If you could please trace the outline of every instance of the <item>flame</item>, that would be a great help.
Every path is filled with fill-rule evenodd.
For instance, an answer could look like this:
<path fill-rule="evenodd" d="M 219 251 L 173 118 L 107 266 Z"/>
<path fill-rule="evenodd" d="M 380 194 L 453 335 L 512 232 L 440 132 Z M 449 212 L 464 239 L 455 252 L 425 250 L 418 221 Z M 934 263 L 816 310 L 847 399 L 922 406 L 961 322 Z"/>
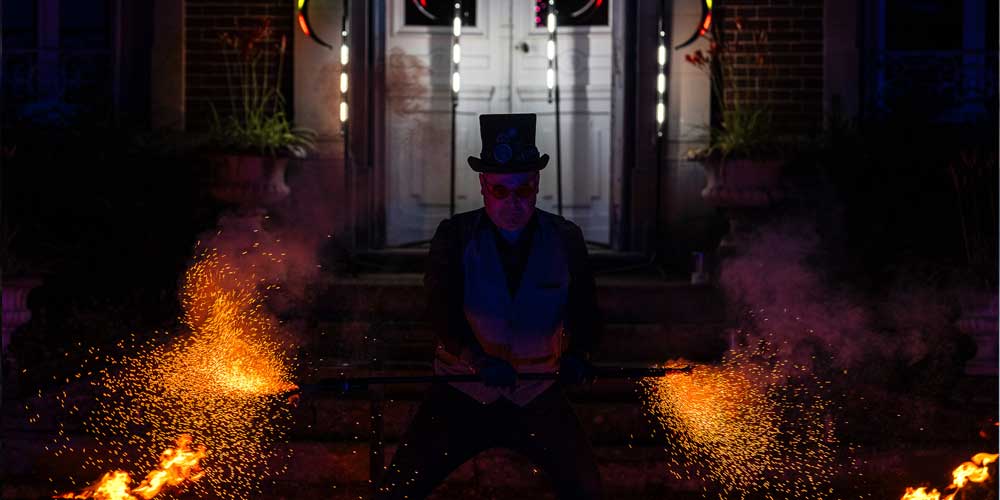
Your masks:
<path fill-rule="evenodd" d="M 89 487 L 78 493 L 66 493 L 53 498 L 78 499 L 121 500 L 135 499 L 136 498 L 129 494 L 129 485 L 132 481 L 128 473 L 118 470 L 103 474 L 101 479 Z"/>
<path fill-rule="evenodd" d="M 159 468 L 149 473 L 139 486 L 133 489 L 129 486 L 133 481 L 127 472 L 118 470 L 106 473 L 97 482 L 78 493 L 66 493 L 53 498 L 111 500 L 136 500 L 153 498 L 166 486 L 177 486 L 187 480 L 196 482 L 204 474 L 199 463 L 206 453 L 205 446 L 200 446 L 195 450 L 190 449 L 192 439 L 190 435 L 183 434 L 176 439 L 176 448 L 167 448 L 161 455 Z"/>
<path fill-rule="evenodd" d="M 963 489 L 968 483 L 981 483 L 990 480 L 989 465 L 997 461 L 1000 454 L 978 453 L 972 457 L 970 461 L 964 462 L 952 471 L 953 481 L 945 490 L 956 490 L 941 499 L 941 492 L 933 488 L 928 491 L 926 487 L 913 488 L 908 486 L 901 500 L 954 500 L 959 491 Z"/>
<path fill-rule="evenodd" d="M 145 479 L 133 492 L 146 499 L 154 497 L 165 486 L 176 486 L 187 480 L 196 481 L 204 475 L 199 463 L 206 453 L 205 446 L 200 446 L 193 452 L 189 447 L 192 441 L 191 435 L 180 435 L 176 442 L 176 448 L 168 448 L 161 455 L 160 468 L 148 474 Z"/>
<path fill-rule="evenodd" d="M 962 463 L 953 472 L 953 481 L 952 486 L 958 488 L 963 488 L 968 481 L 979 483 L 986 481 L 989 477 L 989 472 L 988 467 L 990 463 L 996 462 L 998 458 L 998 454 L 978 453 L 972 457 L 971 461 Z"/>
<path fill-rule="evenodd" d="M 940 492 L 936 489 L 932 489 L 929 491 L 924 487 L 915 488 L 908 487 L 904 495 L 900 500 L 940 500 Z"/>

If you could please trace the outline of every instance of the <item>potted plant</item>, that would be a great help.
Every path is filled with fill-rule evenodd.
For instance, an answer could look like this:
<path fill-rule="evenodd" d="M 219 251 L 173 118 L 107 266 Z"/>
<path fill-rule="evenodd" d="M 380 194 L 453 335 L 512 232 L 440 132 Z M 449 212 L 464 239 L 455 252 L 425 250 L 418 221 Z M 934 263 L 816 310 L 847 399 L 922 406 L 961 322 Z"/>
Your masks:
<path fill-rule="evenodd" d="M 988 150 L 966 150 L 961 152 L 958 159 L 949 164 L 949 171 L 957 198 L 966 264 L 967 283 L 959 294 L 960 315 L 956 323 L 959 330 L 973 338 L 977 346 L 976 356 L 966 364 L 966 372 L 971 375 L 981 375 L 996 376 L 1000 367 L 998 336 L 998 262 L 998 169 L 997 152 Z"/>
<path fill-rule="evenodd" d="M 744 30 L 743 19 L 735 18 L 735 32 L 727 37 L 717 23 L 704 35 L 709 41 L 709 51 L 697 50 L 685 56 L 685 60 L 703 71 L 709 76 L 714 107 L 719 111 L 717 122 L 705 127 L 707 147 L 688 151 L 688 158 L 702 163 L 706 171 L 707 183 L 701 194 L 711 204 L 724 208 L 764 207 L 782 199 L 781 172 L 786 145 L 776 130 L 773 110 L 768 100 L 767 91 L 776 69 L 763 50 L 767 37 L 765 31 L 751 32 Z M 736 87 L 737 76 L 750 83 Z"/>
<path fill-rule="evenodd" d="M 212 103 L 213 124 L 208 135 L 213 167 L 211 194 L 218 199 L 236 205 L 236 215 L 246 220 L 250 226 L 258 226 L 266 207 L 286 197 L 290 191 L 284 180 L 289 158 L 302 158 L 313 148 L 316 135 L 312 130 L 294 126 L 286 111 L 281 86 L 287 43 L 285 35 L 275 40 L 270 18 L 264 17 L 258 28 L 244 36 L 227 32 L 220 35 L 220 43 L 225 60 L 228 94 L 228 108 L 221 111 Z"/>

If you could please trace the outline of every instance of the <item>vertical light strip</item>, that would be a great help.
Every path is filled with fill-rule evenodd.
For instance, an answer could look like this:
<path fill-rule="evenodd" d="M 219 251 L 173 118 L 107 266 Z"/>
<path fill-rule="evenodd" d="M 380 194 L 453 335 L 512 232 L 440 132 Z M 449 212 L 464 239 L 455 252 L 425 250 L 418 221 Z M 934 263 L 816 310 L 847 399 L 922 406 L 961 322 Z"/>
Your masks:
<path fill-rule="evenodd" d="M 342 133 L 346 133 L 349 111 L 348 107 L 349 63 L 348 17 L 348 12 L 349 0 L 345 0 L 342 21 L 340 57 L 341 68 L 340 79 L 340 90 L 341 94 L 339 110 L 339 116 L 342 127 Z"/>
<path fill-rule="evenodd" d="M 461 58 L 461 50 L 460 41 L 462 29 L 462 19 L 461 2 L 457 0 L 454 6 L 453 33 L 452 60 L 452 73 L 451 82 L 453 99 L 457 99 L 459 93 L 461 88 L 461 79 L 459 69 Z"/>
<path fill-rule="evenodd" d="M 658 34 L 657 65 L 658 69 L 657 73 L 656 82 L 657 101 L 656 102 L 655 115 L 657 126 L 657 135 L 661 137 L 665 118 L 665 105 L 664 98 L 666 90 L 666 78 L 665 71 L 667 54 L 666 50 L 665 31 L 663 24 L 663 16 L 661 12 L 658 22 Z"/>
<path fill-rule="evenodd" d="M 546 20 L 546 27 L 548 34 L 548 38 L 546 46 L 547 67 L 546 74 L 546 85 L 548 92 L 548 102 L 552 104 L 554 97 L 554 90 L 556 83 L 555 65 L 556 49 L 556 34 L 557 22 L 555 6 L 555 0 L 548 0 Z"/>

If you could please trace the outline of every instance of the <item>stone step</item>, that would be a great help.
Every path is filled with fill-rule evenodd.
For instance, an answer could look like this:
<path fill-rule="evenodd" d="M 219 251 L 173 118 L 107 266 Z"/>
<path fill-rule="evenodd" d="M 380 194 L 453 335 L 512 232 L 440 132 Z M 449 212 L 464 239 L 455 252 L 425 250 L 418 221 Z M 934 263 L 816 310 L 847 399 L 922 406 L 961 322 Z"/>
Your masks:
<path fill-rule="evenodd" d="M 626 278 L 610 276 L 597 278 L 599 306 L 607 322 L 640 323 L 682 323 L 686 324 L 713 323 L 723 321 L 725 317 L 724 305 L 720 293 L 713 287 L 705 285 L 692 285 L 686 282 L 644 278 Z M 368 320 L 375 318 L 382 320 L 414 320 L 424 317 L 426 306 L 421 274 L 372 274 L 349 278 L 329 276 L 313 289 L 317 295 L 315 315 L 320 319 L 341 321 L 357 319 Z"/>
<path fill-rule="evenodd" d="M 367 251 L 356 255 L 353 260 L 353 268 L 361 272 L 406 273 L 423 273 L 426 267 L 429 244 L 425 244 L 417 247 Z M 613 251 L 591 246 L 588 252 L 590 266 L 594 273 L 618 273 L 632 271 L 642 271 L 642 265 L 647 263 L 647 257 L 639 253 Z"/>
<path fill-rule="evenodd" d="M 351 491 L 364 496 L 369 477 L 369 450 L 367 442 L 339 442 L 291 441 L 280 445 L 278 456 L 287 457 L 287 471 L 278 478 L 278 484 L 269 487 L 294 484 L 306 489 Z M 14 435 L 7 436 L 4 449 L 6 456 L 18 456 L 17 464 L 7 464 L 2 472 L 0 493 L 4 499 L 51 497 L 54 491 L 66 491 L 73 488 L 70 477 L 86 482 L 91 479 L 79 477 L 83 456 L 81 449 L 95 446 L 97 442 L 85 437 L 74 438 L 74 451 L 55 457 L 38 453 L 42 449 L 38 436 Z M 694 491 L 698 485 L 673 479 L 666 471 L 666 453 L 661 446 L 595 447 L 604 486 L 612 498 L 623 498 L 634 493 L 670 490 Z M 534 492 L 546 492 L 548 488 L 545 478 L 530 461 L 511 451 L 494 449 L 485 451 L 464 464 L 451 474 L 443 485 L 443 490 L 515 490 L 536 498 Z M 390 444 L 385 448 L 386 466 L 395 452 L 396 444 Z M 316 498 L 285 490 L 286 498 Z"/>
<path fill-rule="evenodd" d="M 319 399 L 304 398 L 294 410 L 295 422 L 292 432 L 294 439 L 338 442 L 347 442 L 367 439 L 371 428 L 371 406 L 369 400 Z M 574 403 L 575 412 L 585 430 L 595 445 L 608 445 L 647 444 L 655 442 L 657 438 L 653 434 L 655 426 L 644 414 L 642 404 L 637 400 L 632 403 L 588 401 Z M 395 399 L 382 402 L 382 411 L 384 439 L 389 443 L 399 440 L 419 406 L 420 401 Z"/>
<path fill-rule="evenodd" d="M 322 363 L 360 363 L 376 357 L 386 362 L 431 363 L 436 343 L 435 335 L 429 324 L 421 322 L 381 322 L 352 320 L 340 322 L 318 322 L 306 335 L 303 349 L 313 360 L 324 359 Z M 604 333 L 593 353 L 594 361 L 608 364 L 621 363 L 661 363 L 669 359 L 681 358 L 705 362 L 718 360 L 728 347 L 727 327 L 724 323 L 680 324 L 655 324 L 611 323 L 605 325 Z"/>
<path fill-rule="evenodd" d="M 369 449 L 366 443 L 293 441 L 281 446 L 278 456 L 290 456 L 284 451 L 291 450 L 288 470 L 273 482 L 264 486 L 266 498 L 368 498 Z M 858 469 L 845 468 L 834 479 L 834 490 L 847 497 L 897 498 L 907 485 L 926 484 L 939 478 L 944 481 L 949 470 L 980 448 L 964 446 L 957 448 L 954 443 L 928 444 L 900 443 L 899 447 L 861 451 L 856 454 Z M 705 492 L 712 497 L 712 485 L 696 480 L 681 480 L 671 476 L 668 455 L 661 445 L 649 446 L 594 446 L 608 499 L 701 498 Z M 449 476 L 431 498 L 435 499 L 454 498 L 553 498 L 550 488 L 534 465 L 519 455 L 505 450 L 487 450 L 463 465 Z M 77 452 L 54 458 L 40 453 L 43 436 L 7 433 L 4 445 L 4 466 L 0 471 L 0 498 L 15 500 L 49 498 L 52 492 L 69 490 L 68 478 L 79 473 L 82 455 Z M 82 437 L 76 440 L 78 447 L 93 446 L 93 442 Z M 391 444 L 385 451 L 388 462 L 395 450 Z"/>

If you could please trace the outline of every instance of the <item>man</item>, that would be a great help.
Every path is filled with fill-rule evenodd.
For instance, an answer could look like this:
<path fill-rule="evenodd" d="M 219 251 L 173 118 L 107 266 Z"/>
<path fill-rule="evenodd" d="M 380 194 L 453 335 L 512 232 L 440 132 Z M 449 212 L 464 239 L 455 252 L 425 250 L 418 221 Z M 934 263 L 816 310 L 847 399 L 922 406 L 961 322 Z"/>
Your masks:
<path fill-rule="evenodd" d="M 547 475 L 560 499 L 595 499 L 600 497 L 600 477 L 592 449 L 561 387 L 583 382 L 591 371 L 588 359 L 600 326 L 594 280 L 588 267 L 587 252 L 580 227 L 562 218 L 535 208 L 540 170 L 548 164 L 548 155 L 540 156 L 535 144 L 535 115 L 531 114 L 481 115 L 482 157 L 467 160 L 479 177 L 485 208 L 456 215 L 440 224 L 432 241 L 425 281 L 432 320 L 440 341 L 436 352 L 435 373 L 440 375 L 477 373 L 483 382 L 433 385 L 406 433 L 378 489 L 377 499 L 423 499 L 453 470 L 483 450 L 496 447 L 512 449 L 533 461 Z M 559 372 L 560 382 L 517 380 L 518 373 Z"/>

